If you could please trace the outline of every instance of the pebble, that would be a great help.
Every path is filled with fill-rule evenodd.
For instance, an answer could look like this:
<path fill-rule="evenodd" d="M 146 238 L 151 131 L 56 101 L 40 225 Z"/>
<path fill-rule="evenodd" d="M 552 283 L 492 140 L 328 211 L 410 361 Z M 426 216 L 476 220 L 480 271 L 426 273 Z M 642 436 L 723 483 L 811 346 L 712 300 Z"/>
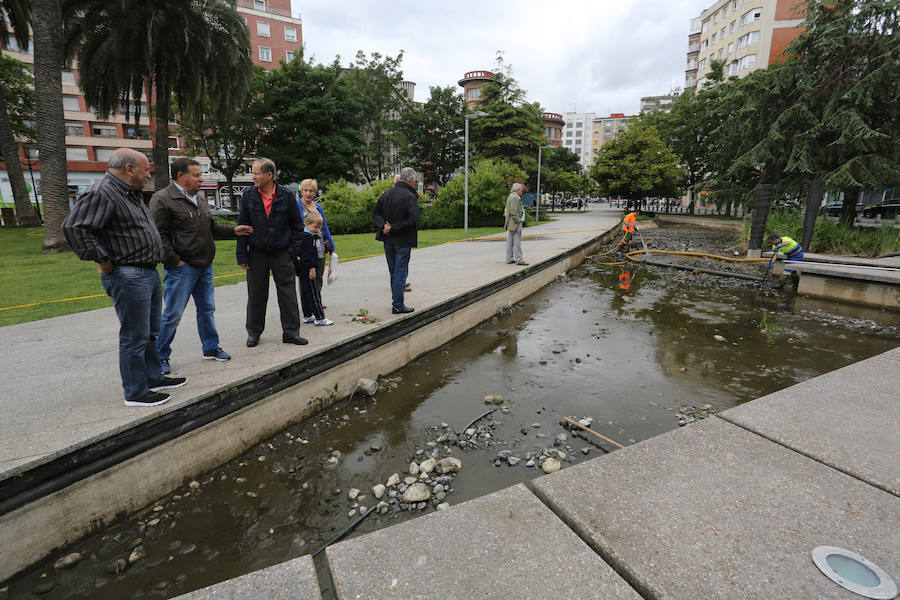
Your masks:
<path fill-rule="evenodd" d="M 534 428 L 539 428 L 541 427 L 541 423 L 537 422 L 534 423 L 533 422 L 531 426 Z"/>
<path fill-rule="evenodd" d="M 535 460 L 533 459 L 529 459 L 526 463 L 526 467 L 533 467 L 535 464 Z"/>
<path fill-rule="evenodd" d="M 437 465 L 437 469 L 439 473 L 452 473 L 459 472 L 462 467 L 462 464 L 460 460 L 454 457 L 447 457 L 440 460 Z"/>
<path fill-rule="evenodd" d="M 189 488 L 192 490 L 196 490 L 200 488 L 200 484 L 197 480 L 192 480 L 189 484 Z"/>
<path fill-rule="evenodd" d="M 437 505 L 436 508 L 439 511 L 444 511 L 448 510 L 450 506 L 448 503 L 444 502 Z"/>
<path fill-rule="evenodd" d="M 716 334 L 713 336 L 715 341 L 720 342 L 726 342 L 727 340 L 723 336 Z"/>
<path fill-rule="evenodd" d="M 508 458 L 507 456 L 507 461 L 510 466 L 514 466 L 518 464 L 521 460 L 522 459 L 513 456 L 509 456 Z"/>
<path fill-rule="evenodd" d="M 405 478 L 404 479 L 404 483 L 407 485 L 411 485 L 417 481 L 417 477 L 407 477 Z"/>
<path fill-rule="evenodd" d="M 589 447 L 585 447 L 581 449 L 581 453 L 584 455 L 588 455 L 590 453 L 591 449 Z"/>
<path fill-rule="evenodd" d="M 360 492 L 360 490 L 356 488 L 350 488 L 348 491 L 348 499 L 350 500 L 354 500 L 359 496 Z"/>
<path fill-rule="evenodd" d="M 147 553 L 143 546 L 139 545 L 133 550 L 129 556 L 128 561 L 129 564 L 133 564 L 146 557 Z"/>
<path fill-rule="evenodd" d="M 412 462 L 411 462 L 409 466 L 408 473 L 411 475 L 417 475 L 419 472 L 419 465 L 414 461 Z"/>
<path fill-rule="evenodd" d="M 125 570 L 128 566 L 128 561 L 123 558 L 118 558 L 111 561 L 104 567 L 105 572 L 111 575 L 117 575 Z"/>
<path fill-rule="evenodd" d="M 434 458 L 430 458 L 423 461 L 419 464 L 419 470 L 425 473 L 430 473 L 434 470 L 437 465 L 437 460 Z"/>
<path fill-rule="evenodd" d="M 373 494 L 376 499 L 381 499 L 385 492 L 386 488 L 383 484 L 376 484 L 372 489 Z"/>
<path fill-rule="evenodd" d="M 544 472 L 548 474 L 556 472 L 560 470 L 561 466 L 560 462 L 557 459 L 549 458 L 544 461 L 541 467 Z"/>
<path fill-rule="evenodd" d="M 73 552 L 62 557 L 55 562 L 53 566 L 54 569 L 58 570 L 71 568 L 78 564 L 83 558 L 82 554 L 77 552 Z"/>
<path fill-rule="evenodd" d="M 470 437 L 475 435 L 476 433 L 476 429 L 474 428 L 470 428 L 465 430 L 465 435 L 470 436 Z"/>
<path fill-rule="evenodd" d="M 388 479 L 385 484 L 386 487 L 391 487 L 396 485 L 400 483 L 399 474 L 397 473 L 393 473 Z"/>
<path fill-rule="evenodd" d="M 496 394 L 492 394 L 484 396 L 484 404 L 493 404 L 497 405 L 501 404 L 505 401 L 502 395 Z"/>
<path fill-rule="evenodd" d="M 357 510 L 355 509 L 350 509 L 352 510 L 348 511 L 348 518 L 352 518 L 352 517 L 356 516 Z"/>
<path fill-rule="evenodd" d="M 55 586 L 57 582 L 50 580 L 41 583 L 37 585 L 34 589 L 34 593 L 38 595 L 42 595 L 47 593 L 51 591 Z"/>
<path fill-rule="evenodd" d="M 404 503 L 408 503 L 421 502 L 427 500 L 430 496 L 430 491 L 426 485 L 421 483 L 414 483 L 408 487 L 406 491 L 403 494 L 402 499 Z"/>
<path fill-rule="evenodd" d="M 556 436 L 557 441 L 563 442 L 567 441 L 568 437 L 565 433 L 561 433 Z"/>

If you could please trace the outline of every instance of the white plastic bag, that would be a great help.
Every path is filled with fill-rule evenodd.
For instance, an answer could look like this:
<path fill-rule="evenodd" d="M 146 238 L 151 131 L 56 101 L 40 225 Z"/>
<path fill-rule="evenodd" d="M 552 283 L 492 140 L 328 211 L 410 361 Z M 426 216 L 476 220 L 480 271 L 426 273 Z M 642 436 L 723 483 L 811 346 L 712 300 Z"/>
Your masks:
<path fill-rule="evenodd" d="M 338 277 L 337 273 L 338 259 L 338 255 L 333 251 L 330 256 L 328 268 L 327 281 L 329 285 L 333 283 Z"/>

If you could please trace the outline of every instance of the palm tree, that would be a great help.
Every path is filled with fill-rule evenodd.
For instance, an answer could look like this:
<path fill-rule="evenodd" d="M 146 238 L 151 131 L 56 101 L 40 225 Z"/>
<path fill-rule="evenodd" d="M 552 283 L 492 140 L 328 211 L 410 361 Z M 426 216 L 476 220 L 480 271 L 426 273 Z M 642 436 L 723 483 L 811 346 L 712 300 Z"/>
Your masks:
<path fill-rule="evenodd" d="M 233 110 L 235 100 L 243 98 L 253 74 L 247 27 L 235 8 L 233 0 L 61 0 L 67 28 L 63 41 L 69 58 L 78 55 L 80 83 L 87 102 L 93 106 L 102 118 L 122 105 L 128 113 L 145 93 L 155 95 L 154 187 L 160 189 L 168 184 L 168 139 L 172 97 L 183 112 L 196 115 L 203 111 L 205 96 L 213 98 L 215 115 L 223 117 Z"/>
<path fill-rule="evenodd" d="M 10 179 L 15 205 L 17 223 L 21 226 L 40 226 L 40 220 L 31 204 L 19 156 L 19 151 L 13 130 L 13 126 L 8 107 L 17 103 L 17 98 L 9 96 L 14 88 L 10 79 L 20 77 L 22 70 L 21 63 L 3 55 L 0 59 L 0 99 L 0 155 L 6 163 L 6 169 Z M 31 18 L 30 3 L 25 0 L 0 0 L 0 14 L 10 22 L 11 32 L 4 26 L 0 26 L 0 41 L 4 46 L 8 46 L 11 35 L 22 46 L 27 46 L 30 36 L 29 26 Z"/>
<path fill-rule="evenodd" d="M 35 85 L 38 149 L 40 153 L 41 183 L 45 235 L 42 248 L 44 252 L 60 252 L 68 249 L 60 227 L 68 211 L 68 195 L 64 116 L 62 100 L 62 67 L 60 45 L 60 11 L 59 0 L 31 0 L 34 49 Z"/>

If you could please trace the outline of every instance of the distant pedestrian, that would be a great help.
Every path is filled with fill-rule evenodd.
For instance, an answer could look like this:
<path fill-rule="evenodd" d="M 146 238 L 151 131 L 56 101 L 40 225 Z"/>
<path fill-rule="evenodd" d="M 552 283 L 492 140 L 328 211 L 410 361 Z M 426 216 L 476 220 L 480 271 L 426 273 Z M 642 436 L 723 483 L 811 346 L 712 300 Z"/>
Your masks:
<path fill-rule="evenodd" d="M 380 196 L 373 211 L 373 216 L 376 228 L 376 239 L 383 242 L 390 277 L 392 297 L 392 314 L 400 314 L 413 312 L 413 308 L 407 307 L 404 302 L 404 292 L 410 257 L 412 248 L 417 246 L 417 223 L 419 214 L 418 195 L 415 189 L 416 171 L 409 167 L 404 167 L 399 174 L 400 180 Z"/>
<path fill-rule="evenodd" d="M 149 162 L 146 156 L 134 150 L 123 148 L 114 152 L 109 161 L 107 174 L 78 199 L 61 227 L 69 245 L 81 260 L 95 260 L 104 290 L 112 299 L 120 323 L 119 338 L 119 367 L 124 390 L 125 406 L 156 406 L 167 402 L 170 396 L 160 390 L 178 388 L 186 383 L 186 378 L 169 378 L 161 374 L 157 345 L 162 309 L 162 288 L 156 267 L 163 257 L 163 244 L 155 223 L 140 193 L 150 176 Z"/>
<path fill-rule="evenodd" d="M 637 231 L 637 223 L 638 211 L 634 211 L 629 213 L 624 217 L 622 229 L 624 234 L 622 244 L 626 251 L 630 250 L 634 233 Z"/>
<path fill-rule="evenodd" d="M 330 326 L 334 322 L 326 318 L 318 287 L 315 280 L 322 278 L 324 272 L 321 266 L 324 262 L 321 258 L 324 254 L 324 241 L 321 230 L 325 221 L 317 211 L 309 211 L 306 216 L 298 257 L 295 267 L 300 289 L 301 303 L 305 323 L 313 323 L 317 326 Z"/>
<path fill-rule="evenodd" d="M 314 200 L 318 192 L 318 185 L 316 179 L 304 179 L 300 185 L 300 198 L 298 201 L 298 206 L 300 210 L 301 218 L 305 224 L 307 214 L 311 212 L 318 212 L 322 219 L 321 233 L 324 241 L 323 253 L 316 265 L 316 269 L 319 276 L 314 280 L 320 296 L 327 271 L 325 267 L 331 253 L 335 251 L 335 245 L 327 224 L 322 206 Z"/>
<path fill-rule="evenodd" d="M 504 226 L 508 233 L 506 248 L 506 264 L 528 265 L 528 263 L 524 262 L 521 246 L 521 236 L 525 217 L 524 208 L 521 198 L 524 193 L 524 186 L 520 183 L 514 183 L 507 198 L 504 212 L 505 220 Z"/>
<path fill-rule="evenodd" d="M 196 310 L 197 326 L 202 345 L 202 357 L 209 360 L 226 361 L 232 357 L 220 347 L 214 318 L 215 304 L 212 262 L 216 252 L 214 238 L 231 239 L 252 233 L 251 225 L 226 226 L 213 220 L 207 202 L 198 196 L 203 179 L 199 162 L 189 158 L 177 158 L 171 165 L 172 182 L 165 188 L 154 194 L 150 201 L 150 209 L 162 239 L 165 289 L 164 294 L 165 303 L 160 334 L 157 341 L 162 373 L 168 375 L 171 371 L 169 360 L 172 351 L 171 344 L 189 299 L 193 297 Z"/>
<path fill-rule="evenodd" d="M 269 273 L 275 283 L 283 331 L 282 342 L 291 344 L 304 345 L 309 342 L 300 336 L 300 316 L 295 283 L 295 274 L 292 257 L 298 256 L 303 227 L 298 206 L 292 193 L 275 181 L 275 164 L 271 160 L 263 158 L 254 162 L 251 169 L 254 187 L 246 189 L 242 195 L 238 220 L 239 225 L 251 225 L 253 230 L 249 236 L 238 238 L 236 251 L 238 264 L 247 272 L 248 295 L 246 323 L 248 348 L 257 346 L 264 328 L 269 289 Z"/>

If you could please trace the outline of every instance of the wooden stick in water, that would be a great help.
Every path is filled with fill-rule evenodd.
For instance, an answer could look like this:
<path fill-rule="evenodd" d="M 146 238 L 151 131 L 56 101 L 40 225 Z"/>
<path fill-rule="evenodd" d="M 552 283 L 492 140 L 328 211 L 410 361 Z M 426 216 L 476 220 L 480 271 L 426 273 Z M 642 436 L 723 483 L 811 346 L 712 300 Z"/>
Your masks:
<path fill-rule="evenodd" d="M 622 445 L 583 425 L 567 417 L 564 420 L 568 423 L 575 426 L 596 436 L 606 442 L 620 449 L 625 448 Z"/>

